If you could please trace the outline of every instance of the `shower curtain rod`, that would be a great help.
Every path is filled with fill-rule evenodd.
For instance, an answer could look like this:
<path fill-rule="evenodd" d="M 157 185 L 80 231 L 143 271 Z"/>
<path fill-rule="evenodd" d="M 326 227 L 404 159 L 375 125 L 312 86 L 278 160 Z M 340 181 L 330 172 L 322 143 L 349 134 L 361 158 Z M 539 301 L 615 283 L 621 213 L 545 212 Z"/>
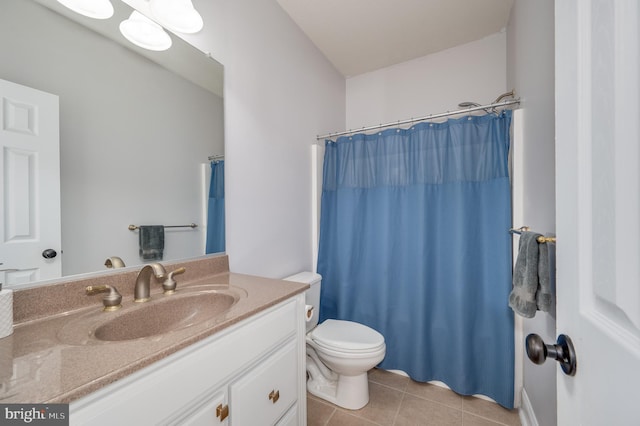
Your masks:
<path fill-rule="evenodd" d="M 407 120 L 399 121 L 356 129 L 340 132 L 331 133 L 319 136 L 317 136 L 317 141 L 322 139 L 331 138 L 362 132 L 396 126 L 439 118 L 462 114 L 481 110 L 490 109 L 512 105 L 520 104 L 520 98 L 515 99 L 468 108 L 466 108 L 454 111 L 448 111 L 444 113 L 434 114 L 418 118 L 412 118 Z"/>

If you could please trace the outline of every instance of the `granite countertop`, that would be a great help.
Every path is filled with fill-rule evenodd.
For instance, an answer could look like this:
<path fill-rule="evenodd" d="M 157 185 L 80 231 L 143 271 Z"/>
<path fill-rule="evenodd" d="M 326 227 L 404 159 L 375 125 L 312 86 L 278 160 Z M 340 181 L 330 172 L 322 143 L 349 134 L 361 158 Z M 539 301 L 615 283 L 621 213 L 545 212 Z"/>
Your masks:
<path fill-rule="evenodd" d="M 80 336 L 77 340 L 69 339 L 69 324 L 79 324 L 85 318 L 115 314 L 119 312 L 102 312 L 101 296 L 85 296 L 84 291 L 85 285 L 98 285 L 83 279 L 56 290 L 69 292 L 68 300 L 76 298 L 86 305 L 69 309 L 68 302 L 49 303 L 58 307 L 57 312 L 37 316 L 38 309 L 28 305 L 39 291 L 34 289 L 23 295 L 16 291 L 14 299 L 15 325 L 13 334 L 0 340 L 0 403 L 69 403 L 219 331 L 306 290 L 307 285 L 291 282 L 233 273 L 227 271 L 216 272 L 215 268 L 205 268 L 209 273 L 186 276 L 184 281 L 178 281 L 177 296 L 183 288 L 183 294 L 204 285 L 215 285 L 222 289 L 227 289 L 241 296 L 235 304 L 224 313 L 189 327 L 139 339 L 113 342 L 105 342 Z M 135 309 L 130 291 L 121 291 L 123 298 L 123 309 Z M 135 273 L 130 272 L 123 278 L 120 274 L 111 276 L 112 280 L 117 278 L 133 287 Z M 172 297 L 163 295 L 161 285 L 152 285 L 152 298 Z M 118 290 L 126 284 L 121 284 Z"/>

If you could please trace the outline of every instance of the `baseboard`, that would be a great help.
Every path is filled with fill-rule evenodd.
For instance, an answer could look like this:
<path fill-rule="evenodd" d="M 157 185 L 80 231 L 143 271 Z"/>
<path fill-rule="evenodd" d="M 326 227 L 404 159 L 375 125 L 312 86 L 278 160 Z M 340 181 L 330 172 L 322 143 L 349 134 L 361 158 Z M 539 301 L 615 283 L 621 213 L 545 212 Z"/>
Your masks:
<path fill-rule="evenodd" d="M 519 415 L 522 426 L 540 426 L 536 418 L 535 413 L 532 406 L 525 389 L 523 387 L 521 394 L 521 405 L 519 411 Z"/>

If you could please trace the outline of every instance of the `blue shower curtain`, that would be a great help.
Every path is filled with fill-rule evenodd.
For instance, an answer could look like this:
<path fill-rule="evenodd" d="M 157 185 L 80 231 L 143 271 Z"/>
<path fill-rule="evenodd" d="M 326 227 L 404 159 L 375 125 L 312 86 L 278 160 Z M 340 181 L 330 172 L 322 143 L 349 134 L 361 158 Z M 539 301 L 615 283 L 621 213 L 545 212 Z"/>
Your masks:
<path fill-rule="evenodd" d="M 507 303 L 511 287 L 510 186 L 508 172 L 509 130 L 512 112 L 506 111 L 497 116 L 466 117 L 441 123 L 421 123 L 407 130 L 392 129 L 373 135 L 360 134 L 327 142 L 324 161 L 318 270 L 323 278 L 320 319 L 335 318 L 360 322 L 382 332 L 388 349 L 381 368 L 404 370 L 416 381 L 440 380 L 460 395 L 485 394 L 507 408 L 513 408 L 514 355 L 513 316 Z"/>
<path fill-rule="evenodd" d="M 225 236 L 224 177 L 224 161 L 211 162 L 211 180 L 209 190 L 208 209 L 206 253 L 216 253 L 225 251 Z"/>

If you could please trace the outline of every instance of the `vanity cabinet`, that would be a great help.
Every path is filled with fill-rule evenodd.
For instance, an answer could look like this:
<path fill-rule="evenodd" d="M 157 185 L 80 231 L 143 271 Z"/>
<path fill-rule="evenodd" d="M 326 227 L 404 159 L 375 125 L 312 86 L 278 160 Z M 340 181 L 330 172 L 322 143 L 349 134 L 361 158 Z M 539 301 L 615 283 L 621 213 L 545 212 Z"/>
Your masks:
<path fill-rule="evenodd" d="M 304 294 L 300 294 L 275 306 L 254 315 L 70 404 L 70 425 L 107 425 L 120 424 L 153 425 L 223 425 L 227 426 L 306 425 L 306 409 L 304 321 Z"/>

